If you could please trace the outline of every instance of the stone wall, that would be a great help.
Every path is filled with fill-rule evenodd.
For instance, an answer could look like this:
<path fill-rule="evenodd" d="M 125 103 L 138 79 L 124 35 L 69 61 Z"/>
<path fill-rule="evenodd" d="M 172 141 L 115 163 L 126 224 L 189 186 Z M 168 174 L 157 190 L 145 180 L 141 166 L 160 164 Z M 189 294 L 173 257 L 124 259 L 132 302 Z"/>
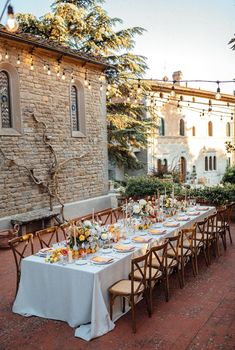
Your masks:
<path fill-rule="evenodd" d="M 85 87 L 85 117 L 86 133 L 85 137 L 71 137 L 70 100 L 71 70 L 75 79 L 84 82 L 85 69 L 79 61 L 71 61 L 63 59 L 61 65 L 61 73 L 65 68 L 66 80 L 56 76 L 57 63 L 56 58 L 37 48 L 33 53 L 34 70 L 30 70 L 31 58 L 28 47 L 23 47 L 16 44 L 0 41 L 0 69 L 3 62 L 7 62 L 17 69 L 19 81 L 21 120 L 22 124 L 20 136 L 0 136 L 0 147 L 8 161 L 0 151 L 0 218 L 24 212 L 49 206 L 49 195 L 44 189 L 33 182 L 25 168 L 12 164 L 9 159 L 13 159 L 18 164 L 33 169 L 34 175 L 45 183 L 49 180 L 49 170 L 53 161 L 52 153 L 43 141 L 43 125 L 36 122 L 32 116 L 32 111 L 38 120 L 46 123 L 48 129 L 46 134 L 55 151 L 58 158 L 58 163 L 85 154 L 80 161 L 74 160 L 66 164 L 61 170 L 58 177 L 58 188 L 60 197 L 65 204 L 108 194 L 107 145 L 106 119 L 105 102 L 105 91 L 101 92 L 99 78 L 100 66 L 85 65 L 91 80 L 92 90 Z M 51 76 L 43 68 L 44 61 L 50 64 Z M 16 65 L 18 56 L 20 55 L 20 65 Z M 6 49 L 9 57 L 6 61 L 5 57 Z M 59 202 L 54 200 L 54 206 Z"/>

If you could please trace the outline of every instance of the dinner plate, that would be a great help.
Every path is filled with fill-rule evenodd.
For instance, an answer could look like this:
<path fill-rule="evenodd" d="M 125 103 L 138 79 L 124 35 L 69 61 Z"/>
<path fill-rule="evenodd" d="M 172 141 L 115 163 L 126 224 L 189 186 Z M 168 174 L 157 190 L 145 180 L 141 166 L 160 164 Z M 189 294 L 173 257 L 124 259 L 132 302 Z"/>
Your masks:
<path fill-rule="evenodd" d="M 173 222 L 167 222 L 162 225 L 165 227 L 178 227 L 180 225 L 179 222 L 175 222 L 171 221 Z"/>
<path fill-rule="evenodd" d="M 131 240 L 129 239 L 124 239 L 119 241 L 121 242 L 119 243 L 124 244 L 130 244 L 131 242 Z"/>
<path fill-rule="evenodd" d="M 198 211 L 191 211 L 187 213 L 187 215 L 192 216 L 196 216 L 200 214 L 200 212 Z"/>
<path fill-rule="evenodd" d="M 80 260 L 76 260 L 75 263 L 77 265 L 85 265 L 89 262 L 87 260 L 83 260 L 81 258 Z"/>
<path fill-rule="evenodd" d="M 108 254 L 112 252 L 112 249 L 110 248 L 104 248 L 106 249 L 102 248 L 102 254 Z"/>

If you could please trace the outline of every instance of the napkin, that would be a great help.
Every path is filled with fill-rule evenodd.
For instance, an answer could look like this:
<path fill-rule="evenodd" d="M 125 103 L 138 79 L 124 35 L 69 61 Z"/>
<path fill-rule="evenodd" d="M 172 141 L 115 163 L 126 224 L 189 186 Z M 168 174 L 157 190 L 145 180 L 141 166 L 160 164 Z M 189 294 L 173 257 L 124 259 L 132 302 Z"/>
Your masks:
<path fill-rule="evenodd" d="M 151 239 L 152 238 L 148 238 L 137 236 L 135 237 L 134 238 L 133 236 L 132 241 L 139 243 L 146 243 L 150 241 Z"/>
<path fill-rule="evenodd" d="M 114 260 L 112 258 L 108 258 L 99 256 L 96 256 L 92 258 L 91 261 L 97 263 L 108 263 Z"/>
<path fill-rule="evenodd" d="M 114 246 L 115 249 L 119 251 L 129 251 L 134 249 L 136 247 L 129 245 L 124 245 L 118 244 Z"/>
<path fill-rule="evenodd" d="M 176 220 L 179 221 L 185 221 L 189 220 L 189 217 L 187 216 L 179 216 L 181 217 L 177 217 Z"/>
<path fill-rule="evenodd" d="M 200 211 L 205 211 L 209 209 L 209 207 L 198 207 L 197 209 Z"/>
<path fill-rule="evenodd" d="M 46 256 L 47 254 L 51 254 L 55 251 L 54 250 L 53 248 L 41 248 L 43 249 L 39 250 L 38 255 L 41 256 Z"/>
<path fill-rule="evenodd" d="M 195 216 L 200 214 L 200 212 L 198 211 L 190 211 L 192 212 L 188 212 L 187 215 L 191 216 Z"/>
<path fill-rule="evenodd" d="M 161 229 L 150 229 L 148 232 L 153 235 L 161 235 L 167 232 L 165 231 L 167 230 Z"/>
<path fill-rule="evenodd" d="M 180 224 L 177 222 L 167 222 L 163 224 L 163 226 L 168 227 L 178 227 Z"/>

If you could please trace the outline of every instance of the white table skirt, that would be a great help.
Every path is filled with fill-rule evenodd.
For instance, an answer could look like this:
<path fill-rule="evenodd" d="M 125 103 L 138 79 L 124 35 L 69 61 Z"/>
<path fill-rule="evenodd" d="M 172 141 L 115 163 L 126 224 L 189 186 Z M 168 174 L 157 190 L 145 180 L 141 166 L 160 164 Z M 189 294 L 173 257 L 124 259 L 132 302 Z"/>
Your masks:
<path fill-rule="evenodd" d="M 65 266 L 58 263 L 53 264 L 45 263 L 44 258 L 36 256 L 31 256 L 23 259 L 21 269 L 21 278 L 18 293 L 13 306 L 13 312 L 26 316 L 32 315 L 50 319 L 65 321 L 72 327 L 77 327 L 74 335 L 85 340 L 89 340 L 102 335 L 112 330 L 116 325 L 110 320 L 109 313 L 109 309 L 108 288 L 117 281 L 123 279 L 127 278 L 130 271 L 130 263 L 133 256 L 143 254 L 147 246 L 143 244 L 135 244 L 136 248 L 134 252 L 130 253 L 119 253 L 114 255 L 114 263 L 104 266 L 90 265 L 90 264 L 79 266 L 74 263 L 65 265 Z M 154 237 L 154 241 L 160 241 L 165 238 L 172 235 L 184 227 L 190 227 L 195 221 L 199 221 L 216 211 L 214 207 L 210 207 L 209 210 L 203 212 L 198 216 L 184 222 L 180 222 L 180 226 L 176 228 L 167 228 L 167 233 L 163 235 Z M 121 305 L 115 301 L 114 320 L 121 316 Z"/>

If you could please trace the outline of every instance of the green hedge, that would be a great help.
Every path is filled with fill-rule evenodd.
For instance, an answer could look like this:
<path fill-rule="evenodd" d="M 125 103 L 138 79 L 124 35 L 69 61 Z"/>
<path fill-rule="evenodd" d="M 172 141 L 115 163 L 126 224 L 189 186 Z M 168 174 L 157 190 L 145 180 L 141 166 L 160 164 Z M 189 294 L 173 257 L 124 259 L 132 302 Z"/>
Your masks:
<path fill-rule="evenodd" d="M 225 183 L 228 183 L 235 184 L 235 166 L 232 166 L 227 168 L 222 180 L 224 184 Z"/>
<path fill-rule="evenodd" d="M 166 189 L 167 194 L 172 194 L 172 189 L 173 183 L 167 182 L 160 180 L 155 177 L 147 176 L 140 176 L 138 177 L 131 177 L 127 178 L 127 183 L 125 193 L 126 197 L 132 197 L 137 198 L 155 194 L 159 190 L 161 194 L 164 194 Z M 227 184 L 210 187 L 206 187 L 198 189 L 193 189 L 187 190 L 187 195 L 193 197 L 204 200 L 204 201 L 216 206 L 222 205 L 229 202 L 235 202 L 235 184 Z M 176 196 L 185 196 L 185 189 L 179 184 L 174 184 L 174 191 Z"/>
<path fill-rule="evenodd" d="M 155 177 L 147 176 L 139 176 L 137 177 L 131 177 L 127 178 L 127 184 L 125 194 L 129 197 L 142 197 L 155 194 L 159 190 L 161 194 L 165 194 L 165 188 L 168 195 L 172 192 L 173 183 L 167 182 L 160 180 Z M 181 186 L 178 184 L 174 184 L 174 189 L 175 195 L 178 195 L 181 191 Z"/>

